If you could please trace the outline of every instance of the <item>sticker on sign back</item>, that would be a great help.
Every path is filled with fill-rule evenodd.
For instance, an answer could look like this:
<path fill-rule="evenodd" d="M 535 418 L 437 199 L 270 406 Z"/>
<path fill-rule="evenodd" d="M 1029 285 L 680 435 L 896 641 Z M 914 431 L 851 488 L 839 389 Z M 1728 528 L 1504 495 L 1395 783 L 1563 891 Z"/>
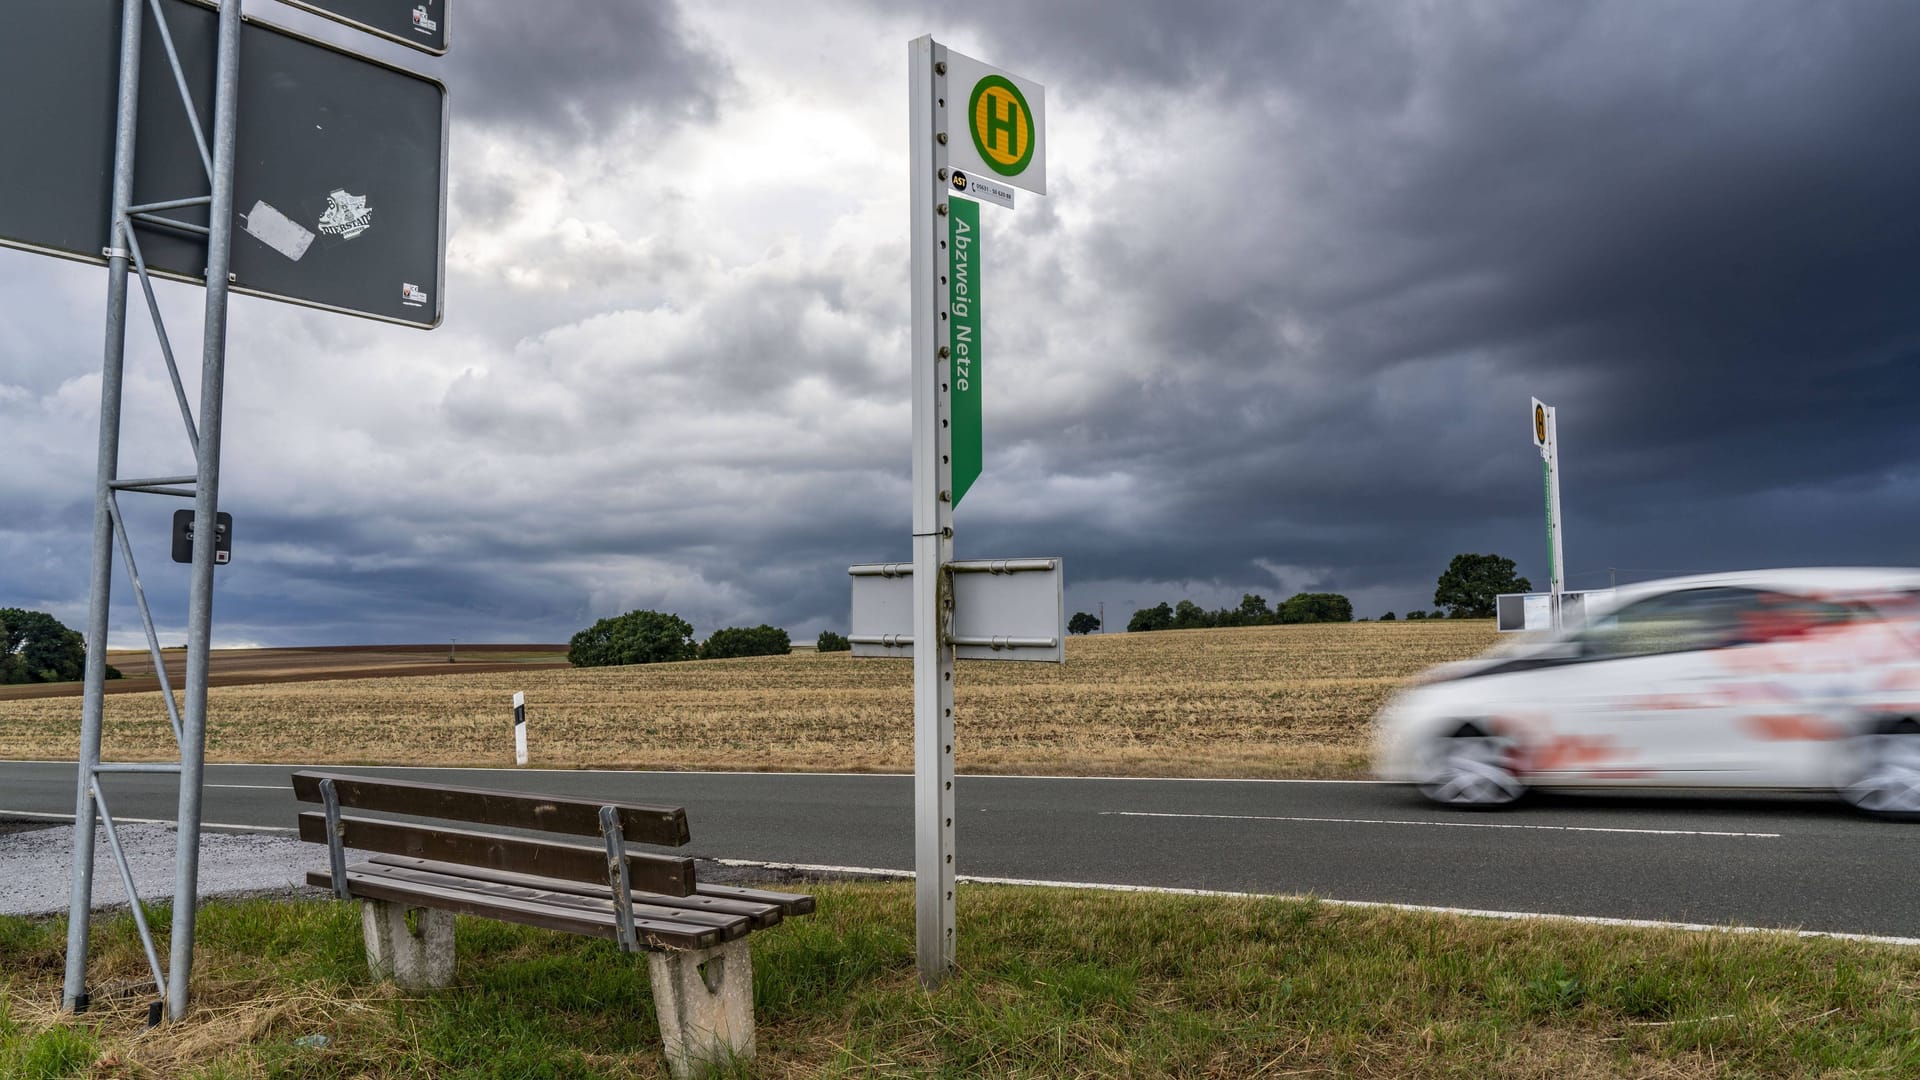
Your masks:
<path fill-rule="evenodd" d="M 1015 192 L 1013 188 L 956 169 L 952 175 L 951 184 L 955 191 L 981 201 L 993 203 L 1009 209 L 1013 209 Z"/>

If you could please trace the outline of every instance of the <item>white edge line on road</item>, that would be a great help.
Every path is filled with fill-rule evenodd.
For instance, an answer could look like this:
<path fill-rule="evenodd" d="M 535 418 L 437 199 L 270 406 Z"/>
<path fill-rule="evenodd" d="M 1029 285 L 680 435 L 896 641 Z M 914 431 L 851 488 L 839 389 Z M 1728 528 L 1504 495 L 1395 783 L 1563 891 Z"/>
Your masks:
<path fill-rule="evenodd" d="M 1294 816 L 1115 811 L 1100 811 L 1099 816 L 1289 822 L 1416 826 L 1521 830 L 1562 831 L 1568 832 L 1730 838 L 1782 838 L 1781 833 L 1650 829 L 1615 827 L 1574 826 L 1507 823 Z"/>
<path fill-rule="evenodd" d="M 297 829 L 290 827 L 280 827 L 202 822 L 202 829 L 269 834 L 297 834 Z M 0 818 L 39 820 L 72 823 L 74 815 L 0 809 Z M 177 825 L 175 819 L 158 819 L 115 816 L 113 820 L 118 824 L 152 824 Z"/>
<path fill-rule="evenodd" d="M 1147 893 L 1229 899 L 1285 899 L 1306 900 L 1337 907 L 1386 910 L 1504 920 L 1538 920 L 1635 929 L 1661 929 L 1738 934 L 1774 934 L 1802 938 L 1821 938 L 1910 947 L 1920 946 L 1920 938 L 1799 929 L 1788 929 L 1728 924 L 1712 924 L 1549 913 L 1501 911 L 1373 901 L 1342 900 L 1309 896 L 1106 883 L 1095 883 L 958 875 L 955 880 L 966 883 L 1119 892 Z M 786 871 L 836 873 L 906 879 L 916 877 L 910 870 L 787 863 L 740 859 L 712 859 L 719 864 L 741 868 L 763 868 Z"/>
<path fill-rule="evenodd" d="M 544 773 L 593 775 L 879 777 L 911 779 L 914 774 L 903 772 L 827 772 L 760 770 L 645 770 L 446 766 L 431 764 L 380 765 L 354 763 L 269 763 L 211 762 L 205 767 L 264 768 L 297 770 L 316 769 L 397 769 L 431 771 L 472 771 L 506 773 Z M 1030 774 L 981 774 L 959 773 L 959 777 L 967 779 L 1038 780 L 1078 780 L 1274 784 L 1338 784 L 1381 785 L 1393 782 L 1373 779 L 1254 778 L 1216 777 L 1140 777 Z M 0 759 L 0 765 L 27 764 L 77 766 L 77 762 L 39 759 Z"/>

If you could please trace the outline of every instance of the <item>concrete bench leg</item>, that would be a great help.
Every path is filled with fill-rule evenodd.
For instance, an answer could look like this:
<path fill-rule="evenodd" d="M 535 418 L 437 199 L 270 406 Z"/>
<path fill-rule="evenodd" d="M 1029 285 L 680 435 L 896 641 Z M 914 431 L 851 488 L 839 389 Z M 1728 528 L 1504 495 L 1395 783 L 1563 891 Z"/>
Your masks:
<path fill-rule="evenodd" d="M 404 904 L 375 900 L 362 900 L 363 933 L 370 967 L 376 978 L 391 978 L 403 988 L 417 989 L 452 985 L 454 969 L 454 917 L 451 912 L 424 908 L 410 908 Z M 418 934 L 409 928 L 407 918 L 410 910 L 417 912 Z"/>
<path fill-rule="evenodd" d="M 751 962 L 746 938 L 705 950 L 649 952 L 649 965 L 655 1003 L 670 1072 L 674 1080 L 689 1080 L 729 1061 L 751 1059 L 755 1052 Z"/>

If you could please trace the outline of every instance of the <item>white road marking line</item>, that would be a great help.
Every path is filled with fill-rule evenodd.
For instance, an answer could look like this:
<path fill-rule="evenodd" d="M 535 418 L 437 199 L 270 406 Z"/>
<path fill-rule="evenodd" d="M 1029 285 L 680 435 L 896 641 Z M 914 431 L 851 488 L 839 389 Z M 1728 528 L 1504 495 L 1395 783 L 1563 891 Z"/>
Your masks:
<path fill-rule="evenodd" d="M 1105 883 L 1093 883 L 960 875 L 955 880 L 965 883 L 1160 894 L 1233 899 L 1294 899 L 1347 908 L 1388 910 L 1503 920 L 1538 920 L 1637 929 L 1667 929 L 1694 932 L 1777 935 L 1805 938 L 1820 938 L 1911 947 L 1920 946 L 1920 938 L 1833 931 L 1776 928 L 1731 924 L 1714 924 L 1548 913 L 1456 908 L 1388 902 L 1343 900 L 1309 896 Z M 722 865 L 787 871 L 855 874 L 911 880 L 916 874 L 905 870 L 775 862 L 740 859 L 713 859 Z"/>
<path fill-rule="evenodd" d="M 298 830 L 292 827 L 280 827 L 208 822 L 202 822 L 202 829 L 273 834 L 295 834 Z M 17 818 L 71 823 L 74 819 L 73 814 L 64 814 L 9 810 L 0 807 L 0 818 Z M 176 819 L 158 819 L 139 817 L 125 817 L 116 815 L 113 820 L 117 824 L 152 824 L 177 825 Z"/>
<path fill-rule="evenodd" d="M 1212 814 L 1112 811 L 1102 811 L 1099 816 L 1107 816 L 1324 823 L 1416 826 L 1629 834 L 1737 838 L 1782 838 L 1781 833 L 1692 830 L 1668 830 L 1613 827 L 1571 826 L 1501 823 L 1296 816 Z"/>

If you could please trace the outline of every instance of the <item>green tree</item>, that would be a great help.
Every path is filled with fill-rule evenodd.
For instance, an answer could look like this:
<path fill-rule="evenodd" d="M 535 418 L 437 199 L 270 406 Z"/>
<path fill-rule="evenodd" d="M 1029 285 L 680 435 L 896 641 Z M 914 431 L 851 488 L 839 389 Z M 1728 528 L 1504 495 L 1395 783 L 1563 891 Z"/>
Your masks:
<path fill-rule="evenodd" d="M 74 681 L 84 677 L 86 650 L 83 636 L 60 623 L 48 614 L 14 608 L 0 609 L 0 683 L 51 682 Z"/>
<path fill-rule="evenodd" d="M 1094 615 L 1084 612 L 1076 612 L 1066 625 L 1070 634 L 1083 635 L 1098 631 L 1101 626 L 1100 620 Z"/>
<path fill-rule="evenodd" d="M 1393 611 L 1388 611 L 1380 617 L 1379 621 L 1396 621 L 1397 617 Z"/>
<path fill-rule="evenodd" d="M 1208 628 L 1217 624 L 1213 615 L 1192 601 L 1183 599 L 1174 607 L 1172 625 L 1172 629 L 1185 629 Z"/>
<path fill-rule="evenodd" d="M 792 651 L 789 636 L 785 630 L 763 624 L 750 628 L 731 627 L 715 631 L 699 649 L 700 659 L 718 659 L 757 656 L 786 655 Z"/>
<path fill-rule="evenodd" d="M 852 646 L 846 637 L 831 631 L 822 631 L 817 642 L 817 652 L 831 652 L 850 651 Z"/>
<path fill-rule="evenodd" d="M 1262 625 L 1273 622 L 1274 614 L 1265 598 L 1257 594 L 1244 594 L 1238 610 L 1241 625 Z"/>
<path fill-rule="evenodd" d="M 1154 631 L 1170 629 L 1173 625 L 1174 617 L 1173 608 L 1168 604 L 1163 602 L 1153 608 L 1136 610 L 1127 627 L 1128 632 Z"/>
<path fill-rule="evenodd" d="M 1333 593 L 1298 593 L 1284 602 L 1280 607 L 1278 621 L 1287 624 L 1331 622 L 1350 622 L 1353 618 L 1352 603 L 1344 595 Z"/>
<path fill-rule="evenodd" d="M 1533 588 L 1527 579 L 1516 574 L 1514 560 L 1497 555 L 1462 553 L 1453 557 L 1447 569 L 1439 576 L 1434 597 L 1436 608 L 1453 618 L 1490 618 L 1494 616 L 1496 598 L 1499 594 L 1528 592 Z"/>
<path fill-rule="evenodd" d="M 691 660 L 697 656 L 691 625 L 676 615 L 646 610 L 635 610 L 620 616 L 600 620 L 571 638 L 568 654 L 569 662 L 575 666 L 609 666 Z"/>
<path fill-rule="evenodd" d="M 1419 620 L 1424 620 L 1428 618 L 1427 611 L 1416 609 L 1407 613 L 1405 618 L 1410 621 Z"/>

